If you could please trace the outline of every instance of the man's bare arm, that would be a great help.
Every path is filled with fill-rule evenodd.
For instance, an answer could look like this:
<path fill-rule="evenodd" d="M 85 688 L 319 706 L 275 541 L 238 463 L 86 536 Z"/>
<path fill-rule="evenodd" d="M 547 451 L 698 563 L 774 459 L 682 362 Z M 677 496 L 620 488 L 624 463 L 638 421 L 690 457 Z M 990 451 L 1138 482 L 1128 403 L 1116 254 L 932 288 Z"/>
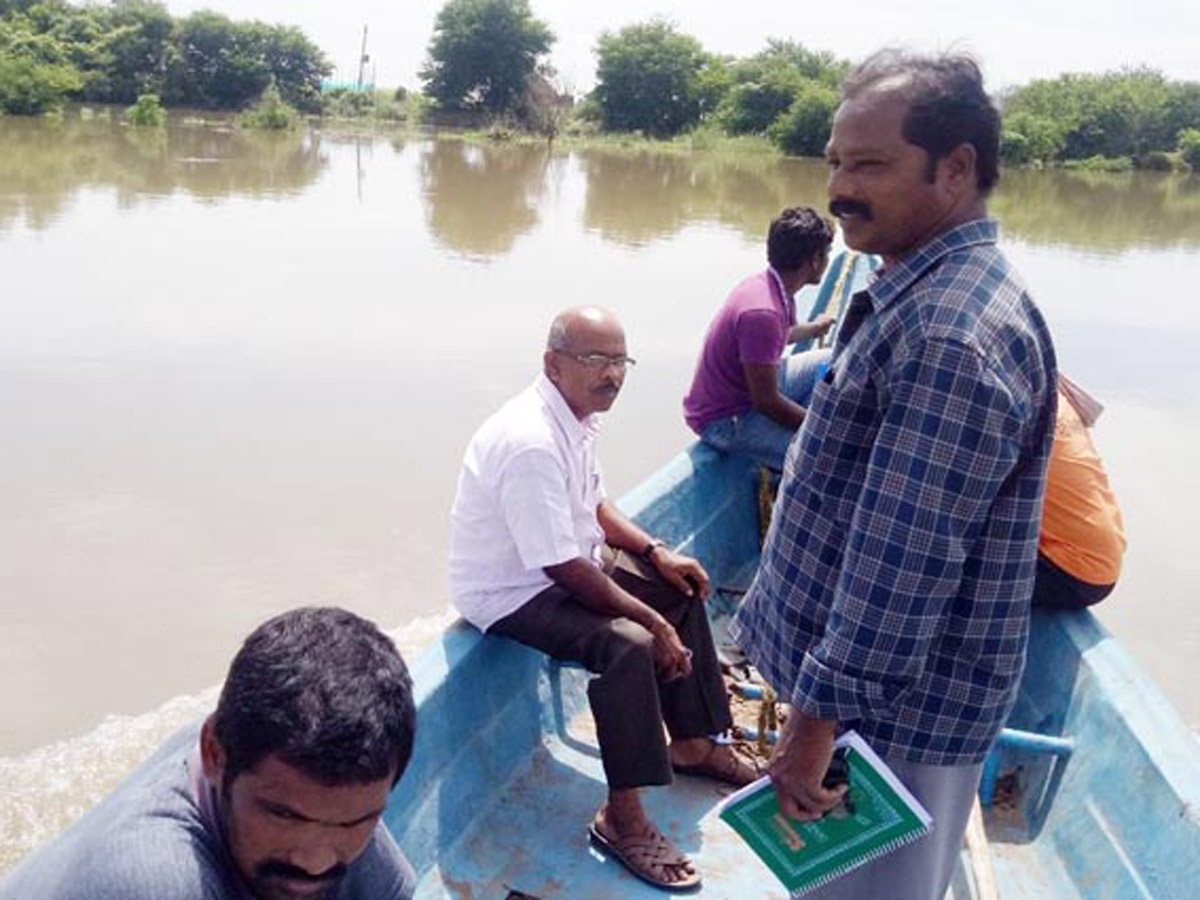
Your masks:
<path fill-rule="evenodd" d="M 779 387 L 779 365 L 753 364 L 746 363 L 743 368 L 754 410 L 791 429 L 798 429 L 805 416 L 804 408 L 780 392 Z"/>
<path fill-rule="evenodd" d="M 663 579 L 687 596 L 706 600 L 710 591 L 709 578 L 702 565 L 695 559 L 673 551 L 662 543 L 655 540 L 626 516 L 612 503 L 606 500 L 597 507 L 597 517 L 608 543 L 612 546 L 637 556 L 656 569 Z"/>
<path fill-rule="evenodd" d="M 817 339 L 823 336 L 831 329 L 835 322 L 835 318 L 831 315 L 826 313 L 809 322 L 800 323 L 791 327 L 788 336 L 788 343 L 795 343 L 802 340 Z"/>

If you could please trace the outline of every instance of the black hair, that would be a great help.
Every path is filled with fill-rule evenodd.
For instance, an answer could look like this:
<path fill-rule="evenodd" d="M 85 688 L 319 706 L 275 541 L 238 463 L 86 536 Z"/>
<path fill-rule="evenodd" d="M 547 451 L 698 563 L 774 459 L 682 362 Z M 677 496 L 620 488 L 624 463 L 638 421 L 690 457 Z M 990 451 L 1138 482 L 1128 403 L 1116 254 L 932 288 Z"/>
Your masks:
<path fill-rule="evenodd" d="M 984 89 L 982 74 L 977 63 L 967 55 L 921 56 L 890 48 L 872 55 L 848 75 L 842 86 L 842 100 L 850 100 L 882 82 L 896 81 L 893 89 L 910 104 L 902 126 L 902 135 L 908 142 L 925 150 L 929 156 L 928 179 L 933 180 L 937 162 L 961 144 L 970 144 L 976 152 L 976 186 L 985 196 L 999 180 L 1000 113 Z"/>
<path fill-rule="evenodd" d="M 770 223 L 767 239 L 767 254 L 770 265 L 778 271 L 791 271 L 799 268 L 829 247 L 833 239 L 833 229 L 830 222 L 811 207 L 793 207 L 785 209 Z"/>
<path fill-rule="evenodd" d="M 238 774 L 251 770 L 271 754 L 315 781 L 328 785 L 364 784 L 392 776 L 398 780 L 412 753 L 416 717 L 409 671 L 392 642 L 374 624 L 342 608 L 310 607 L 292 610 L 268 620 L 248 636 L 232 662 L 213 720 L 214 735 L 225 753 L 224 782 L 228 786 Z"/>

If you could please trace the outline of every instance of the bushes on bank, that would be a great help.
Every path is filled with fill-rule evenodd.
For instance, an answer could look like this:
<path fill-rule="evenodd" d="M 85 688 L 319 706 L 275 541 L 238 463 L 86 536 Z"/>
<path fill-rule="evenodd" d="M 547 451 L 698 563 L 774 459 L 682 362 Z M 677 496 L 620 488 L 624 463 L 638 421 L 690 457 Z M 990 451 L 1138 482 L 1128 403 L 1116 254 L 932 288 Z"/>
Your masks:
<path fill-rule="evenodd" d="M 420 121 L 430 102 L 424 95 L 410 93 L 402 86 L 394 90 L 360 91 L 347 88 L 333 88 L 322 93 L 320 107 L 322 117 L 332 119 L 357 120 L 394 123 Z"/>
<path fill-rule="evenodd" d="M 768 137 L 787 154 L 803 156 L 823 156 L 831 133 L 832 123 L 839 101 L 837 93 L 826 85 L 806 79 L 798 88 L 795 99 L 786 112 L 775 120 L 768 129 Z"/>
<path fill-rule="evenodd" d="M 0 54 L 0 112 L 16 115 L 40 115 L 60 108 L 71 92 L 79 90 L 82 85 L 82 78 L 79 72 L 69 65 L 43 63 L 26 56 Z"/>
<path fill-rule="evenodd" d="M 1190 128 L 1180 131 L 1177 140 L 1178 150 L 1184 162 L 1195 172 L 1200 172 L 1200 128 Z"/>

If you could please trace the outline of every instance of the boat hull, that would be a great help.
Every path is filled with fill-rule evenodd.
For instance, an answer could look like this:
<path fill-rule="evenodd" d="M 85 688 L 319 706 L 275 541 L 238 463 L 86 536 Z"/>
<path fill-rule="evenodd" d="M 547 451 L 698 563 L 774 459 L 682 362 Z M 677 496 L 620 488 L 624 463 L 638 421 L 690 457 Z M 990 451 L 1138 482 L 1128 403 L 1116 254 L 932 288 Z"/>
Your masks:
<path fill-rule="evenodd" d="M 502 638 L 486 637 L 460 621 L 413 666 L 420 722 L 413 761 L 393 797 L 384 819 L 418 871 L 421 897 L 504 897 L 510 889 L 541 897 L 662 897 L 588 846 L 587 825 L 606 792 L 586 699 L 586 673 Z M 994 760 L 1002 788 L 985 819 L 1000 893 L 1003 898 L 1182 898 L 1195 896 L 1194 874 L 1200 871 L 1200 745 L 1150 679 L 1090 613 L 1035 613 L 1027 668 L 1010 726 L 1072 745 L 1069 758 L 1019 743 L 1004 746 Z M 720 590 L 709 606 L 718 632 L 752 573 L 758 554 L 757 470 L 749 461 L 695 445 L 622 499 L 622 507 L 648 530 L 703 560 Z M 696 862 L 705 879 L 701 895 L 730 898 L 784 897 L 780 886 L 713 813 L 722 791 L 712 783 L 681 778 L 673 786 L 646 791 L 649 813 Z M 967 856 L 952 888 L 958 899 L 977 896 Z"/>

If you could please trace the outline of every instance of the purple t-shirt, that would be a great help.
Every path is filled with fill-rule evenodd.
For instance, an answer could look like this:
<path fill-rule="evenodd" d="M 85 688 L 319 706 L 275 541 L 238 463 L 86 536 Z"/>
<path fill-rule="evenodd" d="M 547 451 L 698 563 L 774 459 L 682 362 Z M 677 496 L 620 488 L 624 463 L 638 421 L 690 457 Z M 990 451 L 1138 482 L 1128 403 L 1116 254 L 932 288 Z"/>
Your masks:
<path fill-rule="evenodd" d="M 794 306 L 774 272 L 769 268 L 744 280 L 735 287 L 709 326 L 695 370 L 691 387 L 683 401 L 684 416 L 689 426 L 698 434 L 712 422 L 746 412 L 752 405 L 743 365 L 748 364 L 777 365 L 795 318 Z"/>

